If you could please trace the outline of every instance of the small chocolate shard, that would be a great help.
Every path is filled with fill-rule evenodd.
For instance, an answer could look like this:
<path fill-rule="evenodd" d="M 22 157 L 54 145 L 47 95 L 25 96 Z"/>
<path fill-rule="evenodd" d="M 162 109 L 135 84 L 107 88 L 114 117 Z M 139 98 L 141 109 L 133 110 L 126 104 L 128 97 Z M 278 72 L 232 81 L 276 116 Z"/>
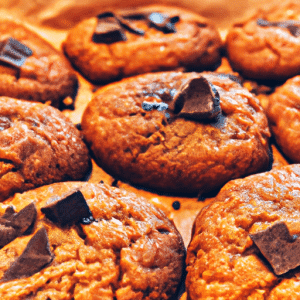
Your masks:
<path fill-rule="evenodd" d="M 51 263 L 54 257 L 50 250 L 48 236 L 45 228 L 40 228 L 36 233 L 30 240 L 22 254 L 18 257 L 4 274 L 0 281 L 5 282 L 17 279 L 29 277 L 42 270 L 46 266 Z"/>
<path fill-rule="evenodd" d="M 155 109 L 159 111 L 162 111 L 168 109 L 168 104 L 167 104 L 163 102 L 153 102 L 143 101 L 142 106 L 143 109 L 147 111 L 151 111 L 151 110 Z"/>
<path fill-rule="evenodd" d="M 63 198 L 57 199 L 51 202 L 45 206 L 40 209 L 46 216 L 49 219 L 53 222 L 61 225 L 62 227 L 74 224 L 80 222 L 84 224 L 89 224 L 94 221 L 94 219 L 90 210 L 82 193 L 78 190 L 76 190 L 67 195 Z"/>
<path fill-rule="evenodd" d="M 154 12 L 149 15 L 149 16 L 148 15 L 149 25 L 161 31 L 166 34 L 170 33 L 174 33 L 176 32 L 175 25 L 179 20 L 179 16 L 169 17 L 157 12 Z"/>
<path fill-rule="evenodd" d="M 131 18 L 129 17 L 126 18 L 122 16 L 118 16 L 117 18 L 119 22 L 122 26 L 122 27 L 128 31 L 137 35 L 138 35 L 144 36 L 146 32 L 133 25 L 130 21 Z"/>
<path fill-rule="evenodd" d="M 97 16 L 98 20 L 97 26 L 96 27 L 92 38 L 93 42 L 97 43 L 101 43 L 110 44 L 121 41 L 126 41 L 127 39 L 119 22 L 115 15 L 111 12 L 106 12 Z"/>
<path fill-rule="evenodd" d="M 291 236 L 287 227 L 284 222 L 279 222 L 264 230 L 250 235 L 251 238 L 265 258 L 266 258 L 273 268 L 276 275 L 281 275 L 299 266 L 300 266 L 300 238 L 295 237 Z"/>
<path fill-rule="evenodd" d="M 184 83 L 180 89 L 174 97 L 173 101 L 170 105 L 170 109 L 176 114 L 181 117 L 200 120 L 209 120 L 214 118 L 221 112 L 219 95 L 215 87 L 211 84 L 204 77 L 200 76 L 195 78 L 190 79 L 185 83 Z"/>
<path fill-rule="evenodd" d="M 8 38 L 8 39 L 0 43 L 0 62 L 3 62 L 8 64 L 14 67 L 19 68 L 24 64 L 27 58 L 33 54 L 32 50 L 28 47 L 17 40 L 13 38 Z"/>
<path fill-rule="evenodd" d="M 16 238 L 22 235 L 31 227 L 33 227 L 37 217 L 37 212 L 34 202 L 25 207 L 16 214 L 13 207 L 9 206 L 6 210 L 4 214 L 0 218 L 0 249 L 6 245 L 12 241 Z"/>
<path fill-rule="evenodd" d="M 279 27 L 287 29 L 293 36 L 298 37 L 300 36 L 300 22 L 294 21 L 295 20 L 279 21 L 273 21 L 275 22 L 268 21 L 264 19 L 257 19 L 257 25 L 261 26 L 262 27 Z"/>

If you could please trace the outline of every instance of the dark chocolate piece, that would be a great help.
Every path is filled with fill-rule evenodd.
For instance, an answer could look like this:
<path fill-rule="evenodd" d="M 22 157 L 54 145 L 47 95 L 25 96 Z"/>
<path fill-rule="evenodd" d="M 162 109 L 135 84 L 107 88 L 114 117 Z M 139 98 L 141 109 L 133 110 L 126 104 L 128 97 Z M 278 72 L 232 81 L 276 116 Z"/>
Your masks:
<path fill-rule="evenodd" d="M 172 17 L 171 18 L 162 14 L 157 12 L 152 12 L 148 17 L 149 22 L 150 26 L 151 26 L 161 31 L 166 34 L 170 33 L 174 33 L 176 32 L 175 25 L 179 20 L 179 18 L 178 16 Z"/>
<path fill-rule="evenodd" d="M 25 207 L 16 214 L 14 210 L 11 206 L 7 208 L 5 212 L 0 218 L 0 249 L 12 241 L 16 238 L 24 234 L 28 229 L 30 227 L 35 223 L 37 216 L 37 211 L 33 202 Z"/>
<path fill-rule="evenodd" d="M 33 54 L 32 50 L 28 47 L 17 40 L 13 38 L 8 38 L 8 39 L 0 43 L 0 62 L 8 63 L 10 65 L 14 67 L 19 68 L 24 64 L 27 58 Z"/>
<path fill-rule="evenodd" d="M 42 270 L 46 266 L 53 261 L 53 255 L 50 250 L 48 236 L 45 228 L 40 228 L 36 233 L 30 240 L 22 254 L 18 257 L 4 274 L 0 281 L 2 282 L 6 282 L 11 280 L 29 277 Z"/>
<path fill-rule="evenodd" d="M 215 87 L 208 82 L 208 80 L 201 76 L 199 77 L 190 79 L 185 83 L 182 86 L 175 96 L 174 95 L 173 103 L 170 104 L 170 109 L 176 114 L 181 117 L 189 118 L 193 119 L 202 120 L 210 119 L 214 118 L 221 112 L 219 95 Z"/>
<path fill-rule="evenodd" d="M 40 209 L 46 216 L 49 219 L 53 222 L 59 224 L 63 227 L 69 225 L 71 225 L 75 223 L 80 222 L 84 224 L 90 224 L 94 220 L 91 212 L 82 193 L 78 190 L 72 192 L 64 197 L 65 198 L 56 199 Z"/>
<path fill-rule="evenodd" d="M 175 210 L 179 210 L 181 205 L 179 201 L 174 201 L 172 204 L 172 206 Z"/>
<path fill-rule="evenodd" d="M 142 108 L 147 111 L 152 111 L 150 110 L 157 109 L 158 111 L 162 111 L 168 109 L 168 104 L 167 104 L 163 102 L 152 102 L 144 101 L 142 104 Z"/>
<path fill-rule="evenodd" d="M 296 37 L 299 37 L 300 35 L 300 22 L 294 21 L 295 20 L 279 21 L 273 21 L 275 22 L 268 21 L 264 19 L 257 19 L 257 25 L 258 25 L 262 27 L 279 27 L 283 28 L 288 29 L 291 34 Z"/>
<path fill-rule="evenodd" d="M 106 12 L 97 16 L 98 20 L 97 26 L 96 27 L 92 38 L 93 42 L 97 43 L 101 43 L 110 44 L 121 41 L 126 41 L 127 39 L 121 26 L 118 20 L 115 15 L 111 12 Z"/>
<path fill-rule="evenodd" d="M 281 275 L 299 266 L 300 264 L 300 238 L 296 238 L 291 236 L 287 227 L 284 222 L 279 222 L 264 230 L 250 235 L 251 238 L 265 258 L 266 258 L 273 268 L 276 275 Z"/>
<path fill-rule="evenodd" d="M 118 16 L 117 18 L 119 22 L 122 26 L 123 28 L 132 33 L 143 36 L 145 33 L 146 32 L 142 30 L 135 26 L 130 21 L 131 18 L 129 17 L 126 18 L 122 16 Z M 134 18 L 135 20 L 137 19 L 135 18 Z"/>

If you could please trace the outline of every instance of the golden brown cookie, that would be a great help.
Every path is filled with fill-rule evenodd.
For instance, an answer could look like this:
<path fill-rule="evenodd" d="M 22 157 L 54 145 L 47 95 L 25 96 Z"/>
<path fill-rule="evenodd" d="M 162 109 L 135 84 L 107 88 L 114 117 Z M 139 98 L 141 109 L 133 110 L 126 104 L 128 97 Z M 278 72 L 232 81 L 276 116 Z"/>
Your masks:
<path fill-rule="evenodd" d="M 299 127 L 300 113 L 300 75 L 288 80 L 283 86 L 277 88 L 274 93 L 270 97 L 268 103 L 268 107 L 266 111 L 270 123 L 270 127 L 279 146 L 283 153 L 294 162 L 300 163 L 300 131 Z"/>
<path fill-rule="evenodd" d="M 86 175 L 90 168 L 88 150 L 81 138 L 80 132 L 76 128 L 60 111 L 50 106 L 44 104 L 18 100 L 6 97 L 0 97 L 0 201 L 2 201 L 14 193 L 19 192 L 43 185 L 58 181 L 71 180 L 82 180 Z"/>
<path fill-rule="evenodd" d="M 93 153 L 98 164 L 117 178 L 137 184 L 167 192 L 196 193 L 216 189 L 231 179 L 266 170 L 269 162 L 268 149 L 269 130 L 266 117 L 256 98 L 239 84 L 223 74 L 207 73 L 162 72 L 137 76 L 106 86 L 98 91 L 83 113 L 82 124 L 83 134 Z M 208 100 L 211 95 L 214 101 L 210 118 L 208 110 L 201 115 L 202 100 Z M 183 104 L 182 111 L 177 112 Z"/>
<path fill-rule="evenodd" d="M 91 81 L 100 82 L 113 80 L 122 77 L 154 71 L 173 70 L 179 68 L 198 70 L 205 70 L 213 68 L 220 62 L 220 50 L 222 43 L 219 33 L 208 20 L 194 13 L 178 8 L 167 6 L 152 5 L 133 9 L 126 9 L 109 12 L 104 12 L 95 17 L 83 21 L 72 29 L 63 45 L 64 51 L 74 65 Z"/>
<path fill-rule="evenodd" d="M 299 244 L 300 222 L 299 218 L 300 204 L 300 165 L 289 165 L 276 170 L 247 177 L 229 182 L 221 190 L 213 203 L 202 210 L 196 219 L 194 226 L 192 239 L 187 251 L 187 269 L 188 273 L 186 283 L 187 292 L 189 300 L 210 299 L 246 300 L 253 299 L 298 299 L 299 293 L 299 281 L 300 261 Z M 278 260 L 274 263 L 274 256 Z M 297 261 L 294 265 L 289 263 Z M 285 268 L 288 264 L 290 268 Z"/>
<path fill-rule="evenodd" d="M 249 78 L 265 80 L 285 80 L 299 73 L 300 63 L 300 7 L 298 1 L 290 1 L 282 5 L 276 6 L 266 11 L 260 10 L 253 16 L 245 21 L 234 24 L 228 33 L 226 43 L 228 57 L 234 70 L 239 72 L 243 76 Z"/>
<path fill-rule="evenodd" d="M 23 219 L 12 214 L 12 205 L 18 215 L 24 215 L 24 209 L 33 211 L 32 202 L 36 205 L 37 219 L 34 224 L 29 226 L 32 218 L 27 218 L 27 231 L 21 235 L 17 227 L 17 237 L 0 249 L 0 298 L 4 300 L 43 299 L 101 299 L 114 300 L 170 299 L 176 292 L 184 267 L 185 250 L 182 239 L 175 227 L 163 213 L 145 200 L 123 190 L 100 184 L 65 182 L 67 183 L 57 183 L 16 195 L 0 205 L 0 233 L 16 227 L 17 220 Z M 24 267 L 32 258 L 32 252 L 39 257 L 42 251 L 45 265 L 38 268 L 29 267 L 24 271 Z M 30 242 L 38 245 L 36 250 L 26 245 Z M 36 235 L 41 237 L 40 242 L 41 246 L 32 237 Z M 35 265 L 42 265 L 41 259 L 36 259 Z"/>
<path fill-rule="evenodd" d="M 44 102 L 51 102 L 51 105 L 58 107 L 66 97 L 74 98 L 77 92 L 78 83 L 77 78 L 68 61 L 63 54 L 58 51 L 52 46 L 38 35 L 27 28 L 19 22 L 4 18 L 0 20 L 0 96 L 7 96 L 15 98 Z"/>

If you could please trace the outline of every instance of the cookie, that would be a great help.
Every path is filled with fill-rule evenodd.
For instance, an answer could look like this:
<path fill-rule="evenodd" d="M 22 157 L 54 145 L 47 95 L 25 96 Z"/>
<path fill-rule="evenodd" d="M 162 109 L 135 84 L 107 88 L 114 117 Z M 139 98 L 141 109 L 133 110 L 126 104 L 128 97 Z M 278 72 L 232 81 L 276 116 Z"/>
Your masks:
<path fill-rule="evenodd" d="M 268 10 L 261 10 L 245 21 L 234 24 L 228 33 L 226 41 L 227 54 L 233 69 L 245 77 L 260 80 L 264 80 L 268 81 L 275 80 L 285 80 L 299 73 L 300 63 L 299 55 L 300 53 L 300 7 L 297 1 L 291 1 L 283 5 L 275 6 Z"/>
<path fill-rule="evenodd" d="M 54 108 L 44 104 L 18 100 L 6 97 L 0 97 L 0 200 L 2 201 L 11 195 L 16 192 L 21 192 L 39 186 L 58 181 L 69 180 L 82 180 L 86 175 L 90 168 L 90 162 L 88 150 L 81 138 L 81 134 L 71 122 L 61 112 Z"/>
<path fill-rule="evenodd" d="M 300 115 L 300 110 L 299 106 L 300 102 L 300 75 L 288 80 L 284 85 L 277 88 L 273 94 L 269 97 L 268 106 L 266 112 L 270 123 L 270 127 L 278 145 L 285 155 L 294 162 L 299 163 L 300 161 L 300 131 L 298 127 Z"/>
<path fill-rule="evenodd" d="M 219 33 L 207 19 L 186 10 L 169 6 L 151 6 L 104 12 L 95 17 L 83 21 L 72 29 L 63 45 L 63 49 L 73 64 L 85 77 L 94 82 L 105 82 L 128 76 L 155 71 L 173 70 L 178 68 L 204 70 L 213 68 L 220 63 L 220 50 L 222 43 Z"/>
<path fill-rule="evenodd" d="M 75 182 L 57 183 L 16 195 L 0 205 L 0 234 L 9 229 L 17 228 L 17 236 L 0 249 L 0 299 L 112 299 L 140 299 L 170 299 L 176 292 L 184 267 L 185 251 L 182 239 L 175 227 L 160 210 L 136 195 L 107 185 Z M 21 220 L 25 210 L 30 211 L 38 216 L 31 226 L 33 217 L 28 218 L 26 232 L 21 234 L 17 223 L 25 224 Z M 34 259 L 33 254 L 36 256 L 35 266 L 25 268 Z M 42 261 L 36 257 L 41 257 Z"/>
<path fill-rule="evenodd" d="M 273 171 L 254 175 L 241 179 L 231 181 L 222 188 L 212 204 L 202 209 L 196 219 L 193 230 L 193 236 L 187 251 L 187 275 L 186 284 L 188 299 L 236 299 L 240 300 L 253 299 L 297 299 L 299 294 L 299 269 L 300 262 L 299 243 L 300 223 L 299 219 L 300 203 L 300 165 L 289 165 Z"/>
<path fill-rule="evenodd" d="M 207 192 L 221 186 L 231 179 L 266 170 L 269 162 L 268 147 L 269 131 L 266 117 L 256 98 L 239 84 L 226 75 L 215 73 L 197 73 L 163 72 L 136 76 L 108 85 L 98 90 L 84 112 L 81 125 L 84 137 L 92 151 L 98 164 L 107 171 L 117 178 L 131 183 L 166 192 L 192 193 Z"/>
<path fill-rule="evenodd" d="M 0 96 L 5 96 L 22 99 L 44 102 L 51 102 L 51 105 L 58 107 L 65 98 L 69 97 L 74 98 L 77 92 L 78 83 L 77 78 L 68 61 L 64 55 L 35 33 L 30 30 L 20 23 L 7 18 L 0 18 Z"/>

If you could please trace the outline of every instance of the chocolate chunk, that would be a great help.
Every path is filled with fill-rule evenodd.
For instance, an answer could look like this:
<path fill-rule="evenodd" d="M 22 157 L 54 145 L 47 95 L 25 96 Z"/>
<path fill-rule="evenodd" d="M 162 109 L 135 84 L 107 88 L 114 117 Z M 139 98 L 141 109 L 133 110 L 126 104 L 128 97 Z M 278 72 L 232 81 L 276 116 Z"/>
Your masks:
<path fill-rule="evenodd" d="M 157 109 L 158 111 L 162 111 L 167 109 L 168 108 L 168 104 L 167 104 L 163 102 L 150 102 L 144 101 L 142 104 L 142 108 L 147 111 L 150 111 L 154 109 Z"/>
<path fill-rule="evenodd" d="M 131 21 L 130 23 L 130 18 L 126 18 L 122 16 L 118 16 L 117 18 L 119 22 L 122 26 L 123 28 L 132 33 L 143 36 L 145 33 L 146 32 L 133 25 Z"/>
<path fill-rule="evenodd" d="M 110 12 L 106 12 L 97 16 L 98 20 L 97 26 L 96 27 L 92 38 L 93 42 L 97 43 L 101 43 L 110 44 L 121 41 L 126 41 L 127 39 L 120 24 L 118 20 L 114 14 Z"/>
<path fill-rule="evenodd" d="M 220 104 L 220 100 L 219 95 L 215 87 L 208 82 L 204 77 L 196 77 L 188 80 L 180 89 L 174 97 L 173 101 L 170 105 L 170 109 L 176 114 L 181 117 L 189 118 L 193 119 L 202 120 L 215 118 L 221 111 Z"/>
<path fill-rule="evenodd" d="M 16 229 L 12 227 L 8 226 L 7 226 L 0 224 L 0 248 L 1 248 L 8 244 L 16 238 L 18 237 L 18 233 Z"/>
<path fill-rule="evenodd" d="M 172 206 L 175 210 L 179 210 L 181 205 L 179 201 L 174 201 L 172 204 Z"/>
<path fill-rule="evenodd" d="M 250 235 L 251 238 L 265 258 L 266 258 L 273 268 L 276 275 L 281 275 L 299 266 L 300 264 L 300 238 L 296 238 L 291 236 L 287 227 L 284 222 L 279 222 L 270 227 L 265 230 Z"/>
<path fill-rule="evenodd" d="M 0 43 L 0 62 L 8 63 L 10 65 L 18 68 L 22 66 L 25 62 L 27 58 L 33 54 L 32 50 L 28 47 L 17 40 L 13 38 L 8 38 L 8 39 Z"/>
<path fill-rule="evenodd" d="M 166 16 L 162 14 L 157 12 L 152 12 L 148 17 L 149 22 L 150 26 L 151 26 L 161 31 L 166 34 L 169 33 L 174 33 L 176 32 L 175 25 L 179 20 L 179 18 L 178 16 L 172 17 L 171 18 Z"/>
<path fill-rule="evenodd" d="M 25 233 L 35 223 L 37 215 L 37 211 L 34 203 L 31 203 L 18 212 L 20 213 L 15 213 L 13 207 L 8 207 L 5 212 L 0 218 L 0 249 L 6 245 L 12 241 L 19 236 Z"/>
<path fill-rule="evenodd" d="M 78 189 L 65 196 L 64 198 L 52 201 L 41 209 L 41 210 L 46 216 L 49 219 L 53 222 L 59 224 L 63 227 L 69 225 L 71 225 L 75 223 L 80 222 L 84 224 L 90 224 L 94 220 L 91 212 L 82 193 Z"/>
<path fill-rule="evenodd" d="M 279 27 L 283 28 L 288 29 L 291 34 L 296 37 L 299 37 L 300 35 L 300 22 L 299 22 L 292 20 L 272 22 L 268 21 L 264 19 L 257 19 L 257 25 L 261 26 L 262 27 Z"/>
<path fill-rule="evenodd" d="M 46 266 L 53 260 L 53 256 L 50 249 L 49 244 L 47 233 L 45 228 L 42 228 L 36 232 L 36 233 L 30 240 L 22 254 L 18 257 L 4 274 L 0 281 L 2 282 L 6 282 L 11 280 L 29 277 L 42 270 Z"/>

